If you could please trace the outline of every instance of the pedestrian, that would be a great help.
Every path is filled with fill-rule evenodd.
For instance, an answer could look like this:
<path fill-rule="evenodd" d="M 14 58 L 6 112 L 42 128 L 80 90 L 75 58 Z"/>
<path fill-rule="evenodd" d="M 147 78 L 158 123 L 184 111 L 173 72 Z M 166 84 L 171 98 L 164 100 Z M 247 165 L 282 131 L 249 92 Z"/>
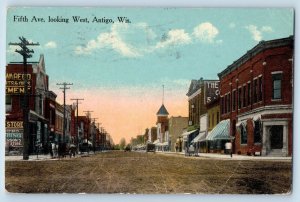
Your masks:
<path fill-rule="evenodd" d="M 49 150 L 51 158 L 53 158 L 53 148 L 52 150 L 53 146 L 52 148 L 52 143 L 50 143 L 49 146 Z"/>
<path fill-rule="evenodd" d="M 225 142 L 225 150 L 227 154 L 230 154 L 231 159 L 232 157 L 232 143 L 231 142 L 227 142 L 226 144 Z"/>

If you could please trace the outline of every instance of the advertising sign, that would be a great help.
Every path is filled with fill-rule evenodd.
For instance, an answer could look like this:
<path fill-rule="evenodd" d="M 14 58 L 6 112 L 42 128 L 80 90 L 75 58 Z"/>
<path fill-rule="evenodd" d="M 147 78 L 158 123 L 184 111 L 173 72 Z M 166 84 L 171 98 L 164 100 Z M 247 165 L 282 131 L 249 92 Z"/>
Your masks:
<path fill-rule="evenodd" d="M 23 121 L 6 121 L 6 144 L 11 146 L 12 147 L 21 147 L 22 145 L 23 127 Z"/>

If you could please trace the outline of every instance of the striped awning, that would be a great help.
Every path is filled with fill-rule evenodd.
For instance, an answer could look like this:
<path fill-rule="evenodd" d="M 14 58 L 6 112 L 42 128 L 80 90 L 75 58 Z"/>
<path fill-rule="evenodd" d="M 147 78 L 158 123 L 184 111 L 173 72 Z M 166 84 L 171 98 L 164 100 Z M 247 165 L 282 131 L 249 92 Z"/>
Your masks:
<path fill-rule="evenodd" d="M 206 140 L 210 141 L 217 140 L 230 140 L 234 138 L 230 136 L 230 120 L 228 119 L 226 119 L 217 124 L 209 134 L 207 135 Z"/>
<path fill-rule="evenodd" d="M 182 136 L 184 141 L 186 141 L 188 136 L 198 130 L 196 129 L 197 130 L 187 131 L 189 132 L 185 132 L 180 136 Z"/>

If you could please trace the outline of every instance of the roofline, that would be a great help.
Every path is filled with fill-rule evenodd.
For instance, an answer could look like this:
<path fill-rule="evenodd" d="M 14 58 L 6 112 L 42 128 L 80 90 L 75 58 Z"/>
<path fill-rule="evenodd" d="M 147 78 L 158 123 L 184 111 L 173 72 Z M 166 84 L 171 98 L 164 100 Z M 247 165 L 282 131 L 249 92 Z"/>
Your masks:
<path fill-rule="evenodd" d="M 238 68 L 243 64 L 245 63 L 251 58 L 257 55 L 263 51 L 267 49 L 275 48 L 284 46 L 291 45 L 294 43 L 294 37 L 292 34 L 291 36 L 284 38 L 277 39 L 266 41 L 261 41 L 255 46 L 250 50 L 245 53 L 245 54 L 235 61 L 225 69 L 219 73 L 218 74 L 218 75 L 220 79 L 233 71 Z"/>

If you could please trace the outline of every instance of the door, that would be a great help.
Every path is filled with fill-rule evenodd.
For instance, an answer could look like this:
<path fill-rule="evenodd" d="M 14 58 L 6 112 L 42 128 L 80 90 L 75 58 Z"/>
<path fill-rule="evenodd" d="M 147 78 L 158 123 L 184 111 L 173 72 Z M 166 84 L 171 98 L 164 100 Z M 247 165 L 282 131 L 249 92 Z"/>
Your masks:
<path fill-rule="evenodd" d="M 270 129 L 270 143 L 271 149 L 282 149 L 283 147 L 283 126 L 272 126 Z"/>

